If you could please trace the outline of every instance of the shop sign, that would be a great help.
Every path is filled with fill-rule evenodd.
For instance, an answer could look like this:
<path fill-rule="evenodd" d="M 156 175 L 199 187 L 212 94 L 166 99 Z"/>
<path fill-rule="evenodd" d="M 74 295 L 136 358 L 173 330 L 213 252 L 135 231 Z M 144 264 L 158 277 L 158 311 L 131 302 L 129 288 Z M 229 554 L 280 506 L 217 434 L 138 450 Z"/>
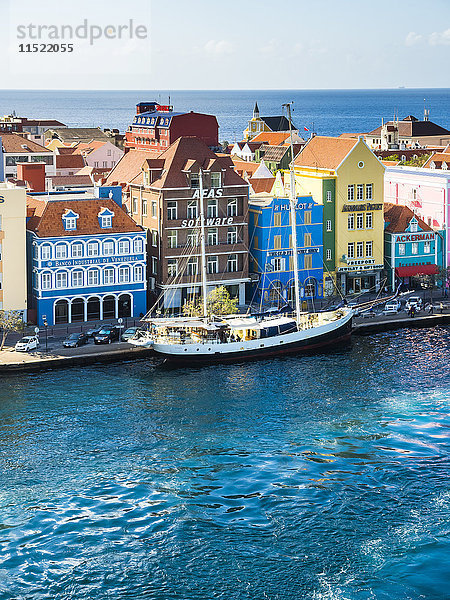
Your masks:
<path fill-rule="evenodd" d="M 121 256 L 97 257 L 84 259 L 68 259 L 58 260 L 42 261 L 41 267 L 52 267 L 56 268 L 74 266 L 102 265 L 106 264 L 121 263 L 129 263 L 144 260 L 144 254 L 139 255 Z"/>
<path fill-rule="evenodd" d="M 378 270 L 383 269 L 383 265 L 361 265 L 356 268 L 354 267 L 338 267 L 337 271 L 340 272 L 350 272 L 367 271 Z"/>
<path fill-rule="evenodd" d="M 206 189 L 203 190 L 203 198 L 219 198 L 223 196 L 223 189 L 221 188 L 211 188 L 210 190 Z M 196 189 L 193 194 L 192 197 L 194 199 L 199 199 L 200 197 L 200 189 Z"/>
<path fill-rule="evenodd" d="M 268 256 L 273 257 L 287 256 L 291 256 L 293 253 L 293 249 L 288 249 L 286 250 L 281 250 L 268 252 Z M 296 250 L 298 255 L 305 254 L 319 253 L 319 248 L 301 248 Z"/>
<path fill-rule="evenodd" d="M 413 242 L 418 241 L 435 240 L 435 232 L 422 232 L 424 233 L 402 234 L 396 236 L 396 242 Z"/>
<path fill-rule="evenodd" d="M 381 203 L 366 203 L 368 204 L 348 205 L 343 205 L 342 210 L 342 212 L 371 211 L 380 210 L 384 209 L 383 208 L 383 204 Z"/>
<path fill-rule="evenodd" d="M 218 217 L 216 218 L 209 218 L 205 219 L 205 227 L 211 227 L 227 225 L 232 225 L 234 221 L 233 217 L 224 217 L 220 218 Z M 181 224 L 181 228 L 188 228 L 199 227 L 201 223 L 201 218 L 197 217 L 196 219 L 186 219 L 182 220 Z"/>
<path fill-rule="evenodd" d="M 347 260 L 347 265 L 350 266 L 370 265 L 374 265 L 375 261 L 372 257 L 372 259 L 353 259 Z"/>

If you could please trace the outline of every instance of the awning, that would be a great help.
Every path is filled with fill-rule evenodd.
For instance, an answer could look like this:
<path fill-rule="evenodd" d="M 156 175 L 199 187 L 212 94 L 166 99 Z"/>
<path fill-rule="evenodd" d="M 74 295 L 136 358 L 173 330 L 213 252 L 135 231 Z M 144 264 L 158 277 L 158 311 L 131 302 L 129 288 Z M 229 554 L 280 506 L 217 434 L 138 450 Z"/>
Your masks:
<path fill-rule="evenodd" d="M 395 270 L 396 275 L 400 277 L 407 277 L 423 275 L 431 275 L 438 274 L 439 271 L 437 265 L 433 264 L 427 264 L 425 265 L 413 265 L 398 267 Z"/>

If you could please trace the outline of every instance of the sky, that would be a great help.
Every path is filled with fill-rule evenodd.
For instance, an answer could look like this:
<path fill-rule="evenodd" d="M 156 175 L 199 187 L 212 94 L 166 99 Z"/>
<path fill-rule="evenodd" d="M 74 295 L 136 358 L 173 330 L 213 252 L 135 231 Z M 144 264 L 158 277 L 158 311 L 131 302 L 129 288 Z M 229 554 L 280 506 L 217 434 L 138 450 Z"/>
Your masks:
<path fill-rule="evenodd" d="M 341 89 L 416 87 L 450 87 L 448 64 L 450 57 L 450 0 L 287 0 L 277 3 L 272 0 L 172 0 L 165 2 L 153 0 L 28 0 L 0 0 L 5 18 L 0 19 L 1 40 L 7 39 L 8 57 L 0 85 L 3 89 Z M 62 45 L 70 42 L 73 50 L 62 52 Z"/>

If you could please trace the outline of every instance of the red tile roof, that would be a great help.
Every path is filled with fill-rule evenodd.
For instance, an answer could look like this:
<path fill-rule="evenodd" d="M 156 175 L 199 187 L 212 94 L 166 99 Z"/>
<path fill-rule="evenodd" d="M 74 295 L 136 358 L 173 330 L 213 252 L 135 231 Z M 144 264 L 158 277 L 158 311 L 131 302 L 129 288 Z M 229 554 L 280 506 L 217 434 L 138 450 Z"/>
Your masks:
<path fill-rule="evenodd" d="M 89 175 L 73 175 L 69 176 L 50 176 L 45 179 L 51 179 L 53 186 L 88 186 L 93 186 L 92 181 Z"/>
<path fill-rule="evenodd" d="M 142 167 L 146 159 L 157 157 L 160 153 L 154 153 L 132 149 L 124 154 L 109 174 L 107 178 L 106 185 L 112 185 L 116 184 L 124 186 L 136 178 L 142 171 Z"/>
<path fill-rule="evenodd" d="M 13 134 L 3 134 L 1 135 L 4 152 L 9 153 L 19 153 L 23 154 L 32 153 L 52 153 L 49 149 L 42 146 L 20 135 L 11 133 Z"/>
<path fill-rule="evenodd" d="M 265 193 L 271 193 L 273 186 L 275 182 L 275 177 L 271 178 L 250 178 L 248 181 L 252 187 L 254 193 L 256 194 L 264 192 Z"/>
<path fill-rule="evenodd" d="M 333 170 L 337 168 L 344 159 L 358 143 L 359 139 L 347 138 L 338 138 L 322 136 L 315 136 L 306 144 L 294 160 L 296 166 Z"/>
<path fill-rule="evenodd" d="M 425 231 L 433 231 L 431 227 L 427 224 L 407 206 L 388 203 L 384 203 L 384 219 L 388 224 L 384 230 L 393 233 L 401 233 L 405 231 L 409 223 L 414 216 L 417 220 L 420 228 Z"/>
<path fill-rule="evenodd" d="M 79 199 L 40 201 L 34 216 L 27 222 L 27 228 L 41 238 L 48 237 L 72 237 L 82 235 L 91 235 L 138 232 L 143 231 L 124 210 L 109 198 L 90 199 L 80 198 Z M 62 217 L 69 209 L 78 214 L 77 229 L 68 231 L 64 229 Z M 104 207 L 115 213 L 112 219 L 112 228 L 104 229 L 99 224 L 98 215 Z M 30 208 L 34 207 L 30 203 Z"/>
<path fill-rule="evenodd" d="M 85 166 L 85 164 L 83 156 L 74 154 L 65 154 L 61 155 L 56 155 L 56 169 L 67 169 L 71 168 L 79 170 Z"/>

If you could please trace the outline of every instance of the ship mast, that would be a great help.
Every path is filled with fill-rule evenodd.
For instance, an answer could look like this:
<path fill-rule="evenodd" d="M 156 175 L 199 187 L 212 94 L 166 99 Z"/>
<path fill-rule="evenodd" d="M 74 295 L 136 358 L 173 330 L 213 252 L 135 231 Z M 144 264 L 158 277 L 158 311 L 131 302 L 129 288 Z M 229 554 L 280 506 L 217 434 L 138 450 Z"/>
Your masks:
<path fill-rule="evenodd" d="M 293 250 L 293 262 L 294 280 L 295 298 L 296 320 L 298 325 L 300 318 L 300 298 L 299 281 L 298 262 L 297 239 L 297 225 L 296 202 L 295 186 L 294 163 L 294 155 L 292 131 L 291 112 L 291 103 L 287 103 L 282 106 L 286 107 L 289 121 L 290 143 L 291 158 L 290 169 L 290 190 L 289 199 L 291 223 Z"/>
<path fill-rule="evenodd" d="M 200 220 L 201 230 L 200 235 L 201 257 L 201 278 L 202 284 L 203 306 L 203 312 L 205 317 L 207 317 L 207 292 L 206 269 L 205 233 L 204 197 L 203 180 L 203 172 L 200 168 L 199 175 L 200 211 Z"/>

